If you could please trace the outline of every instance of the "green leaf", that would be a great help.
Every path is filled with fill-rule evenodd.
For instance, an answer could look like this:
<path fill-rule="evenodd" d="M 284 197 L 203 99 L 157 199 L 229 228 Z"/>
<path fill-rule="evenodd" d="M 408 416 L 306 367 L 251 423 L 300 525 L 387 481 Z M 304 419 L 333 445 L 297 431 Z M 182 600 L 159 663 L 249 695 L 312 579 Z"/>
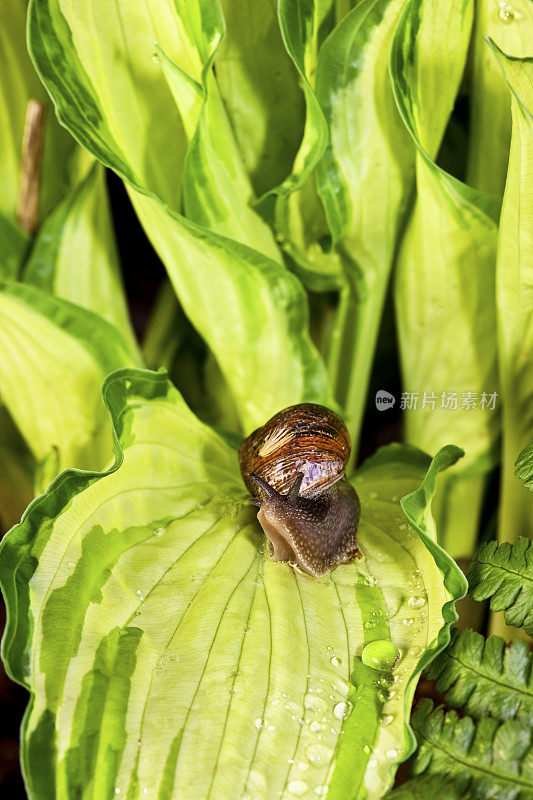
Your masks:
<path fill-rule="evenodd" d="M 448 441 L 450 429 L 466 454 L 464 462 L 446 477 L 435 509 L 441 544 L 455 556 L 470 556 L 476 539 L 484 484 L 483 475 L 494 465 L 499 431 L 498 384 L 496 364 L 494 272 L 499 202 L 458 181 L 437 166 L 434 160 L 453 105 L 466 60 L 473 4 L 455 0 L 439 4 L 418 0 L 407 7 L 395 36 L 391 54 L 391 72 L 397 105 L 417 148 L 416 176 L 417 198 L 398 257 L 395 297 L 404 397 L 406 440 L 432 453 Z"/>
<path fill-rule="evenodd" d="M 290 172 L 303 132 L 304 122 L 304 97 L 298 82 L 298 73 L 284 48 L 278 23 L 276 0 L 255 0 L 253 6 L 242 0 L 221 0 L 227 29 L 226 38 L 216 55 L 215 63 L 218 86 L 227 109 L 243 161 L 257 195 L 262 194 L 283 181 Z"/>
<path fill-rule="evenodd" d="M 29 247 L 30 238 L 25 230 L 7 216 L 0 212 L 0 279 L 16 279 Z"/>
<path fill-rule="evenodd" d="M 97 313 L 120 330 L 134 354 L 138 350 L 129 319 L 112 226 L 110 209 L 105 180 L 105 172 L 99 164 L 93 163 L 86 176 L 49 216 L 41 228 L 28 260 L 24 267 L 22 279 L 46 291 Z"/>
<path fill-rule="evenodd" d="M 487 193 L 502 196 L 505 184 L 511 135 L 511 107 L 508 89 L 497 63 L 491 56 L 486 39 L 491 38 L 502 51 L 515 57 L 524 57 L 530 55 L 533 32 L 533 6 L 529 0 L 513 0 L 512 3 L 491 4 L 482 2 L 476 3 L 472 43 L 470 87 L 469 134 L 467 172 L 467 183 Z"/>
<path fill-rule="evenodd" d="M 464 792 L 460 782 L 458 779 L 449 775 L 443 776 L 442 774 L 428 775 L 423 775 L 413 778 L 386 795 L 386 800 L 421 800 L 421 798 L 431 798 L 431 800 L 461 800 L 464 796 Z"/>
<path fill-rule="evenodd" d="M 118 331 L 95 314 L 28 285 L 2 282 L 0 288 L 0 396 L 34 457 L 39 461 L 47 456 L 53 447 L 57 447 L 60 465 L 102 469 L 110 457 L 109 422 L 100 398 L 100 385 L 106 374 L 117 367 L 135 363 L 134 357 Z"/>
<path fill-rule="evenodd" d="M 468 574 L 469 592 L 476 601 L 491 598 L 490 606 L 493 611 L 504 611 L 505 619 L 508 624 L 523 628 L 529 635 L 533 635 L 533 542 L 521 536 L 514 544 L 504 543 L 498 546 L 493 540 L 480 546 L 475 554 Z"/>
<path fill-rule="evenodd" d="M 526 446 L 519 456 L 516 462 L 515 475 L 523 481 L 525 487 L 533 491 L 533 444 Z"/>
<path fill-rule="evenodd" d="M 162 156 L 157 146 L 166 124 L 176 126 L 174 115 L 152 106 L 155 101 L 174 106 L 160 63 L 152 59 L 154 43 L 158 41 L 168 57 L 181 66 L 190 60 L 188 75 L 201 83 L 202 60 L 192 40 L 202 41 L 196 29 L 203 18 L 194 5 L 179 5 L 179 14 L 159 1 L 160 13 L 153 28 L 144 2 L 136 0 L 121 11 L 125 37 L 115 18 L 116 10 L 100 2 L 97 25 L 106 24 L 105 33 L 96 38 L 84 21 L 85 10 L 73 5 L 62 15 L 56 0 L 36 0 L 31 4 L 29 26 L 32 53 L 42 78 L 54 98 L 60 119 L 86 147 L 130 183 L 130 196 L 152 242 L 166 266 L 184 312 L 208 344 L 231 391 L 244 430 L 249 431 L 280 408 L 302 400 L 328 401 L 325 367 L 310 341 L 307 329 L 307 301 L 300 283 L 281 266 L 254 250 L 210 232 L 180 216 L 164 199 L 171 193 L 176 206 L 177 186 L 171 192 L 167 182 L 177 169 L 166 149 Z M 143 137 L 137 130 L 141 120 L 148 127 Z M 167 142 L 176 140 L 176 131 L 168 134 Z M 99 65 L 110 62 L 110 69 L 98 70 Z M 175 28 L 183 31 L 183 37 L 176 37 Z M 116 64 L 116 52 L 124 54 Z M 133 114 L 136 125 L 129 125 Z M 204 13 L 212 11 L 209 3 Z"/>
<path fill-rule="evenodd" d="M 464 592 L 464 578 L 450 559 L 422 532 L 407 530 L 398 499 L 417 488 L 431 462 L 421 451 L 396 445 L 381 450 L 354 478 L 363 508 L 358 540 L 365 557 L 317 581 L 270 560 L 240 477 L 236 450 L 195 418 L 164 374 L 128 369 L 108 376 L 102 392 L 115 428 L 115 462 L 105 473 L 64 472 L 1 543 L 0 577 L 9 610 L 2 652 L 10 675 L 30 689 L 32 697 L 23 730 L 23 765 L 30 798 L 127 796 L 182 797 L 316 797 L 319 786 L 334 800 L 381 796 L 391 782 L 395 767 L 414 747 L 407 719 L 420 669 L 448 642 L 454 600 Z M 392 639 L 402 656 L 392 675 L 364 665 L 360 657 L 365 643 Z M 416 494 L 410 502 L 418 515 L 423 507 Z"/>
<path fill-rule="evenodd" d="M 211 68 L 212 61 L 224 33 L 223 19 L 218 15 L 213 22 L 213 29 L 205 42 L 206 58 L 202 72 L 202 84 L 193 84 L 194 101 L 192 105 L 183 84 L 190 86 L 191 80 L 162 50 L 158 50 L 166 76 L 186 127 L 191 130 L 189 148 L 185 159 L 182 188 L 184 212 L 188 219 L 257 249 L 275 260 L 281 259 L 272 233 L 266 224 L 250 206 L 253 196 L 253 192 Z"/>
<path fill-rule="evenodd" d="M 83 157 L 70 135 L 57 123 L 52 106 L 30 60 L 26 46 L 26 0 L 4 0 L 0 20 L 0 49 L 2 56 L 0 67 L 0 185 L 2 189 L 0 200 L 0 212 L 11 222 L 15 222 L 20 183 L 23 135 L 28 101 L 33 98 L 46 105 L 43 152 L 41 168 L 39 205 L 40 217 L 44 218 L 78 177 Z"/>
<path fill-rule="evenodd" d="M 419 742 L 419 748 L 412 764 L 413 775 L 438 775 L 444 788 L 437 797 L 496 797 L 500 800 L 529 800 L 533 795 L 533 783 L 531 737 L 531 727 L 513 718 L 502 723 L 490 718 L 484 718 L 476 722 L 466 715 L 460 719 L 455 711 L 444 712 L 440 706 L 434 709 L 431 700 L 424 700 L 416 710 L 412 718 L 412 724 Z"/>
<path fill-rule="evenodd" d="M 439 655 L 426 671 L 427 678 L 435 680 L 437 691 L 445 694 L 446 703 L 455 708 L 465 706 L 464 712 L 477 719 L 487 715 L 501 721 L 513 718 L 519 719 L 531 727 L 533 723 L 533 655 L 525 641 L 515 640 L 508 645 L 500 636 L 491 636 L 487 639 L 473 630 L 460 630 L 454 629 L 449 646 Z"/>
<path fill-rule="evenodd" d="M 365 0 L 354 8 L 331 33 L 320 50 L 316 79 L 316 93 L 328 123 L 330 136 L 327 148 L 317 167 L 317 189 L 323 204 L 342 275 L 339 307 L 328 353 L 328 366 L 336 399 L 345 407 L 355 452 L 357 447 L 383 306 L 400 223 L 408 198 L 414 166 L 414 149 L 395 106 L 388 69 L 388 54 L 404 1 Z"/>
<path fill-rule="evenodd" d="M 531 350 L 533 343 L 533 224 L 530 211 L 533 200 L 533 59 L 516 59 L 502 53 L 494 43 L 490 43 L 492 52 L 503 72 L 511 92 L 512 122 L 511 150 L 500 225 L 496 279 L 496 288 L 500 379 L 503 404 L 503 444 L 501 478 L 501 502 L 499 517 L 498 537 L 500 541 L 514 541 L 520 534 L 533 538 L 533 497 L 525 492 L 514 474 L 514 464 L 518 454 L 533 440 L 533 412 L 531 406 L 533 383 L 531 368 Z"/>

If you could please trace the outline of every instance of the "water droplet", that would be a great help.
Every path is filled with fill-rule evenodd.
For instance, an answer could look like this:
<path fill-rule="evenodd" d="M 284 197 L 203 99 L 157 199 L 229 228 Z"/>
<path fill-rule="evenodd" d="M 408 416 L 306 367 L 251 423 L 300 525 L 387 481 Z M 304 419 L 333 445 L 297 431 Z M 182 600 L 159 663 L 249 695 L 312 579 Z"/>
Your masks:
<path fill-rule="evenodd" d="M 315 720 L 314 720 L 309 725 L 311 732 L 316 733 L 320 732 L 323 728 L 324 726 L 319 722 Z"/>
<path fill-rule="evenodd" d="M 415 645 L 415 646 L 411 647 L 407 652 L 407 657 L 410 658 L 417 658 L 422 654 L 423 650 L 423 648 Z"/>
<path fill-rule="evenodd" d="M 297 765 L 298 770 L 302 772 L 306 772 L 309 768 L 309 764 L 308 764 L 304 762 L 299 762 Z"/>
<path fill-rule="evenodd" d="M 364 628 L 368 630 L 374 628 L 376 623 L 373 621 L 369 620 L 364 623 Z"/>
<path fill-rule="evenodd" d="M 371 753 L 371 747 L 367 744 L 365 744 L 362 749 L 363 751 L 363 753 L 367 754 L 367 755 Z"/>
<path fill-rule="evenodd" d="M 426 604 L 426 599 L 419 595 L 411 595 L 408 600 L 408 605 L 416 609 L 422 608 Z"/>
<path fill-rule="evenodd" d="M 68 561 L 67 563 L 67 567 L 68 569 L 72 569 L 75 565 L 73 561 Z"/>
<path fill-rule="evenodd" d="M 153 53 L 152 58 L 153 61 L 159 61 L 159 54 L 157 53 Z"/>
<path fill-rule="evenodd" d="M 393 759 L 397 758 L 398 754 L 398 751 L 395 749 L 391 749 L 386 752 L 387 757 Z"/>
<path fill-rule="evenodd" d="M 160 528 L 156 528 L 153 533 L 154 536 L 160 536 L 165 533 L 166 529 L 167 528 L 161 527 Z"/>
<path fill-rule="evenodd" d="M 132 384 L 131 380 L 127 379 L 126 379 L 124 383 L 126 389 L 130 389 L 132 385 Z"/>
<path fill-rule="evenodd" d="M 307 785 L 305 782 L 298 780 L 291 780 L 287 786 L 288 792 L 294 796 L 301 796 L 305 794 L 307 790 Z"/>
<path fill-rule="evenodd" d="M 143 741 L 139 738 L 137 741 L 137 745 L 140 746 L 141 746 L 142 742 Z"/>
<path fill-rule="evenodd" d="M 351 702 L 347 701 L 341 701 L 334 706 L 333 713 L 336 718 L 340 720 L 346 719 L 350 714 L 353 706 Z"/>
<path fill-rule="evenodd" d="M 144 601 L 144 597 L 141 589 L 137 589 L 136 591 L 136 595 L 138 596 L 141 601 Z"/>
<path fill-rule="evenodd" d="M 255 722 L 254 723 L 255 727 L 258 729 L 262 728 L 263 724 L 263 722 L 262 718 L 256 718 Z"/>
<path fill-rule="evenodd" d="M 382 689 L 377 692 L 377 696 L 381 703 L 382 702 L 386 702 L 390 697 L 390 692 L 386 688 Z"/>
<path fill-rule="evenodd" d="M 370 643 L 364 647 L 361 657 L 364 664 L 375 669 L 384 670 L 392 669 L 399 659 L 399 649 L 389 640 L 377 640 Z"/>
<path fill-rule="evenodd" d="M 515 20 L 515 14 L 513 8 L 505 2 L 500 2 L 499 7 L 498 16 L 501 22 L 505 24 L 509 24 Z"/>
<path fill-rule="evenodd" d="M 314 766 L 318 767 L 326 763 L 330 756 L 330 750 L 322 744 L 311 744 L 306 750 L 306 755 L 310 763 Z"/>
<path fill-rule="evenodd" d="M 399 527 L 400 530 L 406 530 L 407 528 L 407 524 L 405 523 L 400 523 L 398 527 Z"/>
<path fill-rule="evenodd" d="M 387 726 L 392 722 L 394 718 L 393 715 L 388 714 L 390 715 L 382 715 L 380 718 L 380 724 L 383 726 Z"/>
<path fill-rule="evenodd" d="M 370 768 L 375 768 L 377 765 L 377 760 L 375 757 L 371 757 L 368 761 L 367 767 L 368 766 Z"/>
<path fill-rule="evenodd" d="M 406 628 L 411 628 L 414 623 L 414 619 L 410 617 L 408 618 L 404 618 L 402 621 L 403 626 Z"/>
<path fill-rule="evenodd" d="M 272 732 L 276 729 L 274 725 L 269 724 L 269 725 L 266 726 L 266 728 L 268 732 Z"/>
<path fill-rule="evenodd" d="M 342 661 L 339 657 L 335 656 L 330 659 L 330 662 L 333 666 L 338 667 L 342 665 Z"/>

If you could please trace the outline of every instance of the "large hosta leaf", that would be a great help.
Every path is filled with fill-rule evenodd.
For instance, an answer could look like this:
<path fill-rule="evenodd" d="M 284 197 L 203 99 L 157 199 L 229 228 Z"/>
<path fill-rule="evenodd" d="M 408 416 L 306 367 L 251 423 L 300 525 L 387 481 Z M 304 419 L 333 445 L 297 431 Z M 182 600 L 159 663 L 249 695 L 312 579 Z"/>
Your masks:
<path fill-rule="evenodd" d="M 160 60 L 153 62 L 155 44 L 197 84 L 202 80 L 202 53 L 212 52 L 213 44 L 200 21 L 215 14 L 217 3 L 181 3 L 176 6 L 157 0 L 149 14 L 145 2 L 136 0 L 117 10 L 101 0 L 95 0 L 82 8 L 76 3 L 53 0 L 37 0 L 31 4 L 29 28 L 32 54 L 44 81 L 55 101 L 60 119 L 85 146 L 129 182 L 132 199 L 150 238 L 164 261 L 186 315 L 209 344 L 234 398 L 243 428 L 249 430 L 282 406 L 305 399 L 324 400 L 327 396 L 325 368 L 308 338 L 306 298 L 298 281 L 281 266 L 261 254 L 188 221 L 177 213 L 180 177 L 185 136 Z M 95 36 L 91 30 L 94 25 L 100 34 Z"/>
<path fill-rule="evenodd" d="M 511 93 L 512 115 L 512 136 L 508 170 L 499 233 L 496 284 L 500 381 L 503 400 L 503 420 L 502 487 L 498 537 L 502 541 L 513 541 L 520 535 L 533 537 L 533 496 L 525 492 L 514 472 L 514 463 L 519 454 L 533 439 L 533 411 L 531 404 L 533 377 L 531 370 L 531 354 L 533 346 L 533 218 L 531 212 L 533 201 L 533 58 L 519 59 L 507 56 L 492 43 L 493 54 L 502 70 Z"/>
<path fill-rule="evenodd" d="M 467 183 L 485 192 L 501 196 L 504 188 L 508 161 L 511 132 L 511 103 L 505 79 L 489 48 L 487 37 L 493 40 L 500 49 L 514 57 L 524 57 L 531 54 L 531 43 L 533 39 L 533 4 L 528 0 L 513 0 L 513 3 L 495 3 L 477 2 L 472 39 L 469 140 L 467 170 Z"/>
<path fill-rule="evenodd" d="M 23 280 L 51 293 L 97 313 L 119 329 L 134 353 L 137 347 L 129 319 L 115 241 L 111 221 L 111 215 L 105 180 L 105 171 L 98 162 L 93 162 L 85 177 L 54 210 L 44 222 L 22 273 Z"/>
<path fill-rule="evenodd" d="M 106 473 L 64 472 L 2 542 L 0 572 L 9 618 L 2 651 L 9 673 L 33 693 L 23 729 L 23 768 L 31 799 L 70 798 L 236 798 L 379 798 L 391 781 L 395 765 L 413 749 L 407 718 L 419 671 L 447 641 L 454 614 L 453 599 L 465 593 L 465 578 L 423 529 L 430 517 L 428 508 L 437 472 L 458 458 L 458 448 L 445 448 L 432 462 L 417 449 L 391 445 L 366 462 L 354 479 L 363 504 L 359 539 L 364 558 L 316 581 L 266 557 L 264 541 L 239 476 L 235 449 L 195 418 L 163 374 L 123 369 L 107 378 L 103 392 L 116 432 L 116 461 Z M 392 673 L 368 666 L 360 659 L 365 643 L 391 639 L 400 650 L 400 661 Z M 421 487 L 404 501 L 405 518 L 399 500 L 419 485 L 428 469 Z"/>
<path fill-rule="evenodd" d="M 95 314 L 31 286 L 12 282 L 0 282 L 0 396 L 35 458 L 39 461 L 53 452 L 57 454 L 59 465 L 101 469 L 110 460 L 109 425 L 100 397 L 101 381 L 110 370 L 139 363 L 136 354 L 129 348 L 117 329 Z"/>
<path fill-rule="evenodd" d="M 453 105 L 466 60 L 474 4 L 458 0 L 436 3 L 415 0 L 407 8 L 398 27 L 391 53 L 391 74 L 398 107 L 418 149 L 416 166 L 417 200 L 399 252 L 395 297 L 403 383 L 407 396 L 405 404 L 406 440 L 432 453 L 447 441 L 451 427 L 466 453 L 465 462 L 446 479 L 436 512 L 442 544 L 456 556 L 470 556 L 476 537 L 484 483 L 483 475 L 495 462 L 499 429 L 495 331 L 494 273 L 499 202 L 461 182 L 437 166 L 435 159 Z M 425 49 L 417 43 L 425 34 L 434 45 Z M 469 514 L 463 513 L 467 501 Z"/>

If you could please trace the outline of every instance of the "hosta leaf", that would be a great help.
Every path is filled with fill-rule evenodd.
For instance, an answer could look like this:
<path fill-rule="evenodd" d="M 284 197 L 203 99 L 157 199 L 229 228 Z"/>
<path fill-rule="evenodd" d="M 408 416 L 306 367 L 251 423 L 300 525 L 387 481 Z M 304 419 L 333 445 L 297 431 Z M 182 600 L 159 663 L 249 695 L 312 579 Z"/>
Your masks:
<path fill-rule="evenodd" d="M 224 35 L 224 25 L 222 17 L 214 13 L 213 29 L 204 46 L 205 52 L 201 85 L 195 82 L 191 87 L 192 79 L 161 50 L 159 51 L 163 68 L 190 139 L 190 144 L 184 164 L 182 193 L 184 212 L 188 219 L 249 245 L 279 261 L 279 252 L 272 233 L 266 224 L 250 206 L 254 195 L 211 67 L 213 58 Z M 195 94 L 192 102 L 189 96 L 189 92 Z"/>
<path fill-rule="evenodd" d="M 115 9 L 98 0 L 82 8 L 77 4 L 38 0 L 31 5 L 29 26 L 32 53 L 45 84 L 54 97 L 60 119 L 84 145 L 131 183 L 130 194 L 147 232 L 166 265 L 184 312 L 206 341 L 216 359 L 237 406 L 242 426 L 248 431 L 283 406 L 305 399 L 323 401 L 328 397 L 324 365 L 308 339 L 306 298 L 299 282 L 282 267 L 262 255 L 185 220 L 163 201 L 172 194 L 174 208 L 177 203 L 176 171 L 179 165 L 158 147 L 166 125 L 177 127 L 173 114 L 169 119 L 167 106 L 175 106 L 159 61 L 151 59 L 157 41 L 166 54 L 194 80 L 201 82 L 200 48 L 190 42 L 203 41 L 199 20 L 213 12 L 213 4 L 182 4 L 172 9 L 161 0 L 151 6 L 153 25 L 144 2 L 136 0 L 120 10 L 123 27 L 118 26 Z M 106 25 L 102 33 L 95 38 L 86 17 L 94 12 L 97 25 Z M 167 133 L 167 142 L 179 138 L 176 133 Z M 146 136 L 141 136 L 138 126 L 146 125 Z M 176 38 L 176 28 L 184 34 Z M 116 62 L 116 52 L 124 54 Z M 167 185 L 171 175 L 175 184 Z"/>
<path fill-rule="evenodd" d="M 66 198 L 60 203 L 43 224 L 23 271 L 23 280 L 51 293 L 97 313 L 120 330 L 134 353 L 136 349 L 135 338 L 129 320 L 114 236 L 111 224 L 111 215 L 105 180 L 105 172 L 100 164 L 94 163 L 85 177 Z"/>
<path fill-rule="evenodd" d="M 447 477 L 439 494 L 436 515 L 442 544 L 456 556 L 470 556 L 476 537 L 484 483 L 480 476 L 494 464 L 499 429 L 496 363 L 494 280 L 498 202 L 467 186 L 439 168 L 434 161 L 453 104 L 466 59 L 473 5 L 456 0 L 438 4 L 417 0 L 406 9 L 396 34 L 391 53 L 391 73 L 398 107 L 418 149 L 416 171 L 417 199 L 399 254 L 395 296 L 403 385 L 406 392 L 405 419 L 407 440 L 431 452 L 447 442 L 451 426 L 466 454 L 463 464 Z M 434 45 L 425 49 L 416 44 L 423 35 L 427 24 L 426 35 Z M 467 501 L 469 514 L 463 513 Z"/>
<path fill-rule="evenodd" d="M 245 167 L 250 175 L 256 194 L 260 195 L 283 181 L 290 172 L 303 131 L 304 119 L 304 97 L 298 82 L 298 74 L 284 48 L 278 23 L 276 0 L 255 0 L 252 6 L 244 0 L 221 0 L 227 29 L 225 41 L 217 53 L 215 62 L 218 85 L 228 111 Z"/>
<path fill-rule="evenodd" d="M 316 77 L 316 93 L 327 120 L 330 134 L 327 149 L 317 167 L 317 185 L 344 277 L 340 294 L 340 306 L 328 354 L 329 370 L 336 398 L 346 409 L 355 450 L 359 436 L 367 389 L 400 220 L 405 209 L 414 167 L 414 149 L 396 108 L 390 82 L 388 67 L 388 54 L 399 16 L 405 4 L 402 0 L 365 0 L 347 15 L 326 40 L 320 51 Z"/>
<path fill-rule="evenodd" d="M 494 719 L 486 717 L 476 722 L 466 715 L 460 719 L 455 711 L 444 712 L 442 708 L 434 708 L 431 700 L 423 700 L 411 719 L 420 746 L 412 763 L 412 772 L 416 775 L 438 775 L 443 787 L 436 796 L 440 798 L 467 797 L 496 797 L 500 800 L 529 800 L 533 795 L 533 751 L 531 745 L 531 727 L 517 720 L 510 720 L 500 723 Z"/>
<path fill-rule="evenodd" d="M 452 601 L 465 591 L 465 580 L 446 554 L 421 529 L 408 531 L 398 499 L 418 486 L 428 468 L 434 472 L 455 460 L 460 452 L 450 447 L 435 465 L 418 450 L 397 445 L 382 449 L 354 478 L 363 506 L 358 540 L 365 557 L 316 581 L 266 557 L 264 541 L 240 478 L 236 451 L 195 417 L 163 374 L 129 369 L 108 376 L 103 392 L 116 431 L 116 461 L 105 473 L 64 472 L 30 508 L 1 545 L 0 576 L 8 607 L 8 623 L 2 651 L 9 673 L 33 693 L 23 730 L 23 766 L 31 799 L 131 797 L 266 798 L 316 797 L 318 786 L 334 800 L 380 797 L 391 782 L 394 767 L 414 746 L 406 719 L 420 670 L 446 643 L 455 614 Z M 364 664 L 360 657 L 365 643 L 393 639 L 402 657 L 392 676 Z M 411 511 L 419 520 L 429 497 L 411 499 Z"/>
<path fill-rule="evenodd" d="M 496 279 L 496 293 L 498 317 L 498 335 L 500 379 L 503 403 L 503 445 L 501 479 L 502 483 L 498 537 L 500 541 L 514 541 L 520 534 L 533 538 L 533 496 L 526 493 L 514 473 L 514 463 L 518 455 L 533 439 L 533 412 L 531 406 L 533 383 L 531 371 L 531 350 L 533 345 L 533 220 L 530 212 L 533 202 L 533 59 L 515 59 L 505 55 L 492 43 L 491 49 L 505 75 L 512 96 L 512 136 L 508 170 L 500 226 Z"/>
<path fill-rule="evenodd" d="M 473 29 L 471 62 L 469 140 L 467 170 L 467 183 L 485 192 L 502 196 L 504 188 L 508 162 L 511 133 L 511 105 L 508 89 L 497 63 L 491 54 L 486 38 L 490 36 L 503 52 L 516 57 L 530 56 L 533 37 L 533 6 L 530 0 L 513 0 L 512 3 L 495 3 L 477 2 Z"/>
<path fill-rule="evenodd" d="M 454 629 L 449 646 L 439 655 L 426 672 L 428 678 L 435 680 L 437 691 L 445 693 L 446 703 L 456 708 L 465 705 L 465 712 L 477 719 L 487 714 L 501 721 L 517 717 L 531 727 L 533 723 L 533 656 L 526 642 L 514 639 L 507 647 L 505 640 L 498 636 L 492 636 L 485 640 L 482 635 L 472 630 L 460 630 Z"/>
<path fill-rule="evenodd" d="M 16 279 L 29 247 L 30 241 L 30 237 L 22 227 L 8 216 L 0 212 L 0 279 Z"/>
<path fill-rule="evenodd" d="M 39 461 L 48 456 L 52 448 L 58 448 L 60 465 L 102 469 L 110 458 L 109 423 L 100 396 L 100 385 L 106 374 L 117 367 L 137 363 L 135 357 L 115 328 L 94 314 L 28 285 L 4 282 L 0 286 L 0 396 L 34 456 Z"/>
<path fill-rule="evenodd" d="M 470 594 L 477 600 L 491 599 L 490 606 L 493 611 L 503 611 L 507 624 L 522 627 L 529 635 L 533 635 L 533 542 L 521 536 L 514 544 L 504 543 L 498 546 L 494 540 L 481 545 L 475 553 L 468 576 Z"/>

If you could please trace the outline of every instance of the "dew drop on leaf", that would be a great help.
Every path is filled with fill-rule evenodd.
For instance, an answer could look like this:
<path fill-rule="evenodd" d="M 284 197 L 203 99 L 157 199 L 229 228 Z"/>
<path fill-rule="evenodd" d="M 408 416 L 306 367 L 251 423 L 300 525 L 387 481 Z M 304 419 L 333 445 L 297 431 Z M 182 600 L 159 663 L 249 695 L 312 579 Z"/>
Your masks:
<path fill-rule="evenodd" d="M 422 608 L 426 604 L 426 599 L 420 595 L 411 595 L 408 600 L 408 605 L 416 609 Z"/>
<path fill-rule="evenodd" d="M 293 780 L 289 782 L 287 788 L 288 792 L 294 796 L 301 796 L 305 794 L 307 790 L 307 785 L 305 782 L 298 780 Z"/>
<path fill-rule="evenodd" d="M 335 656 L 331 658 L 330 661 L 333 666 L 338 667 L 342 665 L 342 661 L 339 657 Z"/>
<path fill-rule="evenodd" d="M 366 645 L 363 650 L 361 658 L 364 664 L 375 669 L 386 670 L 392 669 L 397 662 L 399 657 L 399 649 L 389 640 L 376 640 Z"/>
<path fill-rule="evenodd" d="M 410 617 L 408 618 L 404 618 L 402 621 L 403 626 L 407 628 L 411 628 L 414 623 L 414 619 Z"/>
<path fill-rule="evenodd" d="M 513 22 L 515 18 L 515 14 L 514 10 L 510 5 L 505 2 L 500 2 L 498 16 L 501 22 L 505 24 L 509 24 Z"/>
<path fill-rule="evenodd" d="M 337 719 L 342 720 L 346 719 L 350 715 L 352 708 L 352 704 L 348 701 L 341 701 L 335 705 L 333 710 L 333 714 Z"/>

